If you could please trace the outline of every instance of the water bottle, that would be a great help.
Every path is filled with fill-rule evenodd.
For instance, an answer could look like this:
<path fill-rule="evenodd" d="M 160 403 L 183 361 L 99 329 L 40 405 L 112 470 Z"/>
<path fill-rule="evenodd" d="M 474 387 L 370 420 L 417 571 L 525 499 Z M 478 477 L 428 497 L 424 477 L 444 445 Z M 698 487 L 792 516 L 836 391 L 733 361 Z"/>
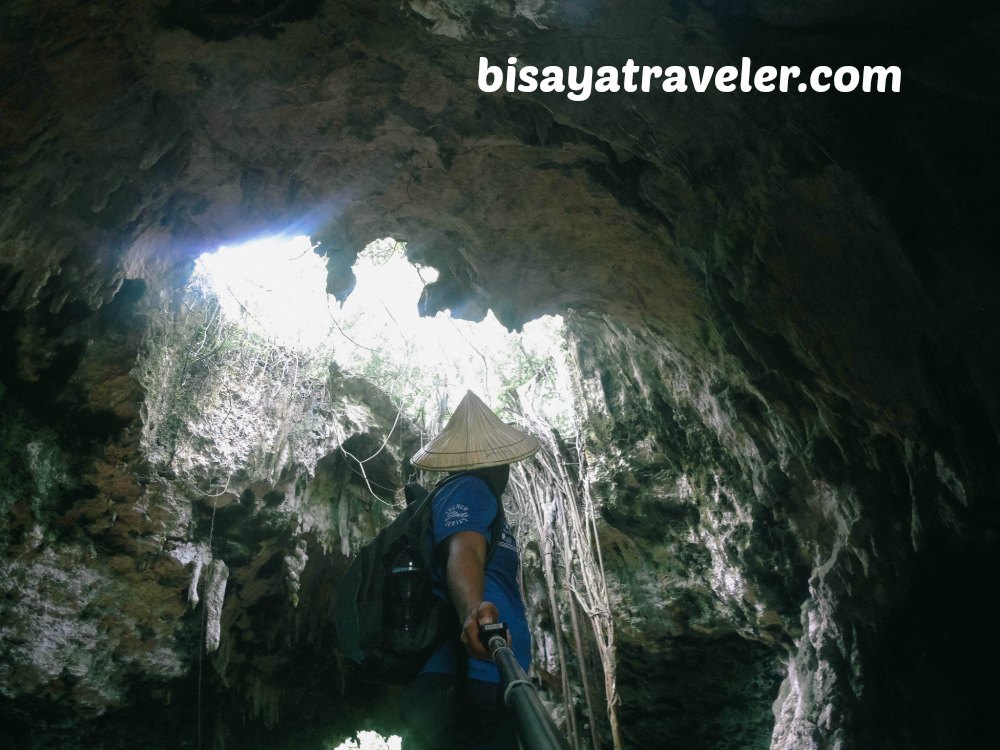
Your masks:
<path fill-rule="evenodd" d="M 415 630 L 423 617 L 427 598 L 428 577 L 426 568 L 417 552 L 410 547 L 406 547 L 393 560 L 386 583 L 386 612 L 389 627 L 398 634 L 407 634 Z"/>

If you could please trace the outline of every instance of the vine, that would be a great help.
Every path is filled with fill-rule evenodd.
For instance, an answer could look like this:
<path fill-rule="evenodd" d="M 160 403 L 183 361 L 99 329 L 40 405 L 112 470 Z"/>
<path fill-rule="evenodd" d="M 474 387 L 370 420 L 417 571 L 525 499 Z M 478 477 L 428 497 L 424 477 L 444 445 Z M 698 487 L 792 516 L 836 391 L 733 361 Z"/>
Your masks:
<path fill-rule="evenodd" d="M 622 748 L 617 712 L 616 663 L 613 621 L 607 582 L 600 549 L 596 508 L 585 475 L 579 469 L 580 462 L 568 460 L 584 456 L 578 439 L 572 446 L 563 444 L 554 430 L 536 417 L 523 416 L 523 425 L 539 438 L 542 446 L 534 461 L 513 465 L 511 484 L 514 502 L 520 518 L 519 535 L 537 544 L 550 613 L 553 620 L 564 707 L 571 739 L 578 748 L 585 742 L 575 720 L 569 674 L 575 671 L 582 686 L 590 730 L 590 744 L 597 750 L 602 746 L 597 731 L 598 718 L 595 708 L 599 700 L 606 705 L 606 717 L 615 750 Z M 567 616 L 576 668 L 571 670 L 562 629 L 564 611 Z M 588 666 L 595 650 L 600 667 L 600 683 L 596 684 Z M 594 695 L 597 690 L 603 693 L 603 700 Z M 582 627 L 580 613 L 589 627 Z"/>

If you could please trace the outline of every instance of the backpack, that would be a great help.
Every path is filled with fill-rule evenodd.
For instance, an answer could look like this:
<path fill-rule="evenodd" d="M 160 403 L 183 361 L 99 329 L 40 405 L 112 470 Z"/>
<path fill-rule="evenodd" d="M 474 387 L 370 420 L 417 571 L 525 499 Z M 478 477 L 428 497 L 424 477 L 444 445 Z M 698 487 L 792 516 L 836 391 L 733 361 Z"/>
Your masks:
<path fill-rule="evenodd" d="M 402 684 L 412 679 L 435 650 L 451 637 L 457 637 L 460 629 L 454 607 L 432 593 L 432 568 L 435 557 L 433 542 L 433 501 L 439 491 L 456 479 L 475 472 L 462 472 L 446 477 L 429 493 L 418 483 L 409 483 L 404 489 L 407 507 L 361 549 L 349 566 L 334 600 L 332 612 L 340 652 L 347 659 L 364 667 L 366 675 L 383 682 Z M 497 513 L 492 524 L 486 559 L 487 565 L 497 546 L 505 521 L 502 503 L 497 498 Z M 391 597 L 399 596 L 401 580 L 407 604 L 402 624 Z M 494 488 L 487 483 L 496 498 Z"/>

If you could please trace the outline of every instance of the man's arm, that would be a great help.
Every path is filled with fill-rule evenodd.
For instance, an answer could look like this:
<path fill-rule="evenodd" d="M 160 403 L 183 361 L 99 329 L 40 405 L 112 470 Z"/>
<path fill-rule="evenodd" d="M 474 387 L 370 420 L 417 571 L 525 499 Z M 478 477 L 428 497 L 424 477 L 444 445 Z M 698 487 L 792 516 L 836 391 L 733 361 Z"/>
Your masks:
<path fill-rule="evenodd" d="M 483 601 L 485 582 L 485 568 L 487 545 L 485 537 L 476 531 L 460 531 L 449 537 L 447 543 L 448 555 L 446 569 L 446 574 L 449 596 L 463 624 L 462 641 L 471 657 L 487 660 L 491 658 L 486 648 L 481 644 L 478 636 L 479 626 L 499 621 L 499 612 L 492 602 Z"/>

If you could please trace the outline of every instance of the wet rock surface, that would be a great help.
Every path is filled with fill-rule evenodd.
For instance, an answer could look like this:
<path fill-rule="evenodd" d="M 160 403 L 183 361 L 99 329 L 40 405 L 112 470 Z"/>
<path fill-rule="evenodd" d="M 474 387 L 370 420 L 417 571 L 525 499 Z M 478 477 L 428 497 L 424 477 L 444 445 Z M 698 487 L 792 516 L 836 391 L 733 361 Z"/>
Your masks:
<path fill-rule="evenodd" d="M 489 308 L 512 327 L 545 312 L 567 312 L 582 379 L 586 464 L 602 507 L 602 537 L 620 649 L 623 736 L 627 747 L 941 749 L 989 745 L 995 736 L 985 684 L 999 667 L 988 624 L 997 620 L 998 363 L 998 274 L 992 236 L 996 94 L 967 71 L 996 69 L 995 9 L 924 2 L 903 14 L 891 3 L 632 3 L 553 3 L 171 2 L 8 2 L 0 12 L 0 475 L 0 729 L 15 747 L 127 747 L 139 732 L 150 747 L 309 746 L 317 727 L 383 716 L 377 689 L 345 703 L 325 612 L 349 553 L 387 517 L 344 453 L 370 454 L 390 430 L 396 411 L 375 389 L 332 373 L 296 382 L 293 399 L 213 383 L 210 366 L 163 333 L 197 256 L 219 244 L 278 230 L 311 233 L 328 260 L 330 290 L 343 297 L 353 285 L 350 264 L 364 243 L 387 234 L 408 241 L 410 257 L 442 271 L 423 307 L 478 318 Z M 474 85 L 479 55 L 498 63 L 508 57 L 555 64 L 731 64 L 744 53 L 771 64 L 901 64 L 905 91 L 892 97 L 639 96 L 572 101 L 558 95 L 482 95 Z M 377 483 L 394 489 L 417 436 L 409 434 L 371 468 Z"/>

